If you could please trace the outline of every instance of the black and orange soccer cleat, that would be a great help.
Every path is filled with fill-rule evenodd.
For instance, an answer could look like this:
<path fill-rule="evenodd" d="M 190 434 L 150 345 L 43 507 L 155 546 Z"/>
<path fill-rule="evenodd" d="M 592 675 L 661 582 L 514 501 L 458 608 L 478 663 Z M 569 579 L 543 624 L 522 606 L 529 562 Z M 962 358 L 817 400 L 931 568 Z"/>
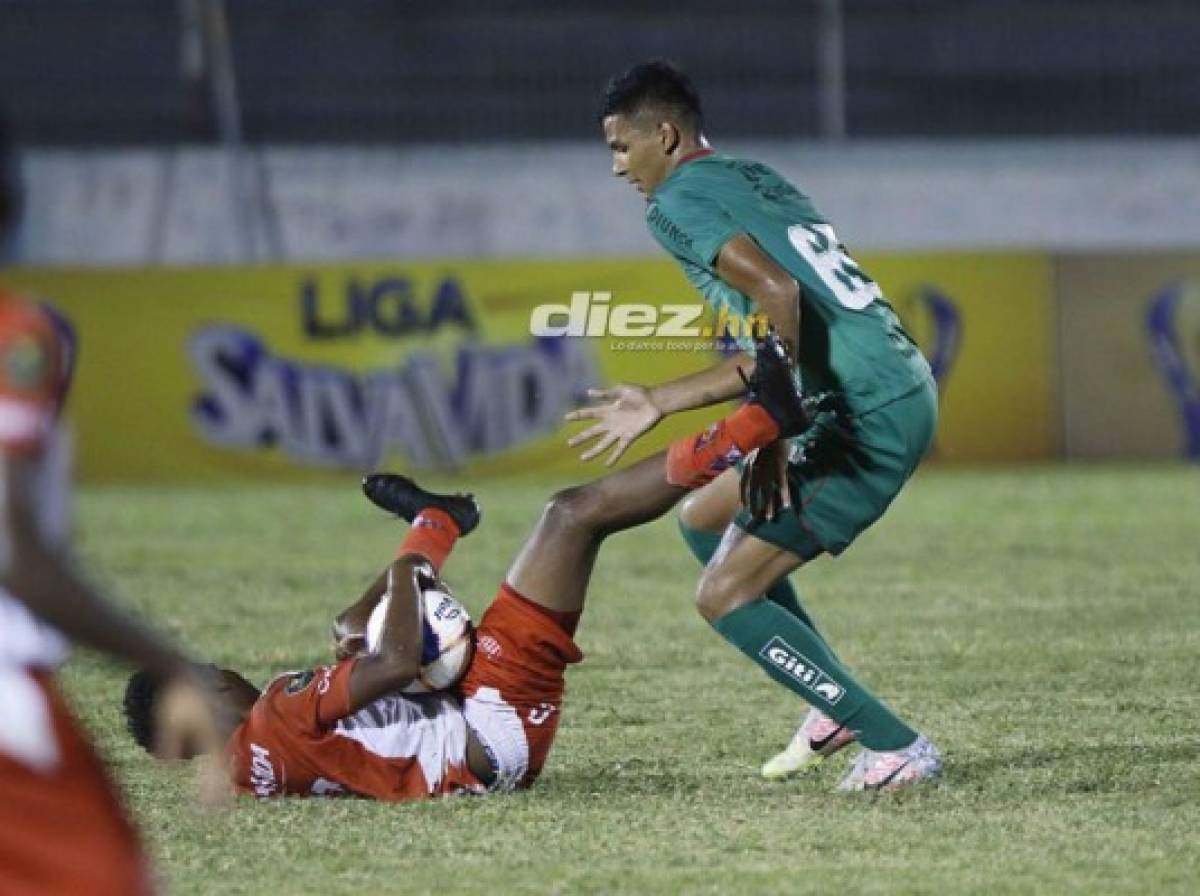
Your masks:
<path fill-rule="evenodd" d="M 419 513 L 426 509 L 433 508 L 443 511 L 453 519 L 459 530 L 460 537 L 465 536 L 476 528 L 481 518 L 481 511 L 473 496 L 460 494 L 444 495 L 424 490 L 408 477 L 399 474 L 378 473 L 365 476 L 362 483 L 363 494 L 376 506 L 411 523 Z"/>
<path fill-rule="evenodd" d="M 827 392 L 812 396 L 803 395 L 796 378 L 794 365 L 777 333 L 772 327 L 755 345 L 755 366 L 749 378 L 738 368 L 747 389 L 747 397 L 750 402 L 759 404 L 775 422 L 782 438 L 794 437 L 808 430 L 818 412 L 838 409 L 840 403 L 834 394 Z"/>

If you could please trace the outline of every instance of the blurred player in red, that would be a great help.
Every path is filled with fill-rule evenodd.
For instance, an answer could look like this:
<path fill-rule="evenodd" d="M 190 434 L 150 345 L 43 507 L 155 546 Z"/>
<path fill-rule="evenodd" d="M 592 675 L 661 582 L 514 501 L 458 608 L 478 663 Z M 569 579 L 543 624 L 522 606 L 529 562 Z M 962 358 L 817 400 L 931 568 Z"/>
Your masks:
<path fill-rule="evenodd" d="M 69 552 L 69 447 L 58 420 L 70 375 L 71 347 L 59 319 L 45 308 L 22 300 L 0 285 L 0 632 L 0 704 L 4 711 L 0 734 L 0 894 L 85 894 L 121 896 L 151 892 L 153 886 L 143 852 L 98 758 L 66 706 L 54 680 L 54 670 L 66 657 L 68 639 L 144 667 L 154 668 L 170 683 L 160 708 L 161 734 L 157 746 L 164 756 L 179 755 L 216 742 L 218 729 L 210 702 L 191 667 L 177 651 L 115 609 L 74 569 Z M 10 231 L 19 203 L 14 164 L 4 135 L 0 133 L 0 238 Z"/>
<path fill-rule="evenodd" d="M 473 498 L 427 493 L 402 476 L 378 475 L 367 478 L 363 488 L 374 503 L 413 523 L 394 560 L 357 602 L 337 617 L 334 628 L 336 664 L 277 676 L 261 693 L 232 670 L 216 672 L 229 705 L 241 718 L 226 747 L 236 790 L 261 797 L 279 795 L 358 796 L 401 801 L 447 794 L 510 790 L 531 785 L 542 770 L 559 724 L 566 667 L 583 659 L 572 639 L 582 607 L 530 600 L 504 584 L 475 631 L 475 650 L 464 681 L 453 691 L 419 694 L 400 693 L 419 676 L 423 636 L 416 595 L 423 589 L 447 590 L 437 577 L 456 540 L 476 527 L 480 514 Z M 131 679 L 124 702 L 132 735 L 145 746 L 153 741 L 158 682 L 154 674 L 138 673 Z M 365 653 L 367 620 L 384 594 L 392 597 L 376 653 Z"/>

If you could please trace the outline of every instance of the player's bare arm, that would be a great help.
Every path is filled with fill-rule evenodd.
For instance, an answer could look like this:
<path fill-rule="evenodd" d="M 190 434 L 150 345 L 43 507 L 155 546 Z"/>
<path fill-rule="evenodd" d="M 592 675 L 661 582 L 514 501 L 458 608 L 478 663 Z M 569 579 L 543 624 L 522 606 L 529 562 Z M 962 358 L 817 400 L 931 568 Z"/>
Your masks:
<path fill-rule="evenodd" d="M 601 402 L 566 414 L 567 421 L 597 420 L 593 425 L 572 437 L 567 443 L 572 447 L 595 441 L 581 456 L 581 460 L 591 460 L 612 447 L 612 451 L 606 462 L 607 467 L 613 465 L 636 439 L 652 428 L 664 417 L 678 412 L 717 404 L 741 395 L 745 388 L 739 370 L 747 369 L 753 363 L 749 356 L 740 353 L 708 369 L 652 387 L 624 384 L 605 389 L 589 389 L 589 398 Z"/>
<path fill-rule="evenodd" d="M 649 393 L 655 404 L 663 410 L 664 415 L 715 405 L 740 396 L 746 388 L 741 373 L 753 368 L 753 357 L 746 353 L 738 352 L 710 368 L 650 388 Z"/>
<path fill-rule="evenodd" d="M 378 650 L 360 658 L 356 663 L 350 678 L 350 706 L 352 713 L 388 694 L 398 692 L 413 682 L 419 674 L 421 659 L 421 626 L 419 593 L 437 578 L 432 567 L 424 558 L 408 555 L 395 560 L 386 571 L 387 582 L 384 594 L 391 598 L 384 619 Z"/>
<path fill-rule="evenodd" d="M 4 505 L 11 558 L 3 577 L 4 586 L 41 618 L 78 643 L 113 655 L 145 668 L 168 674 L 179 672 L 185 663 L 178 653 L 131 619 L 118 612 L 75 572 L 61 551 L 47 546 L 38 532 L 29 487 L 34 475 L 29 461 L 9 455 L 2 460 L 6 499 Z"/>
<path fill-rule="evenodd" d="M 715 268 L 722 280 L 752 300 L 757 308 L 764 313 L 783 341 L 794 361 L 796 348 L 799 343 L 800 312 L 800 288 L 795 279 L 760 248 L 752 238 L 745 234 L 738 234 L 724 244 L 717 256 Z"/>
<path fill-rule="evenodd" d="M 156 752 L 168 759 L 216 748 L 221 742 L 215 713 L 205 686 L 192 663 L 161 638 L 112 605 L 78 574 L 65 554 L 46 545 L 37 526 L 29 483 L 35 481 L 30 461 L 15 455 L 3 456 L 4 507 L 11 558 L 1 580 L 7 592 L 30 608 L 35 614 L 75 642 L 161 674 L 171 680 L 159 709 L 162 717 L 161 737 Z"/>
<path fill-rule="evenodd" d="M 738 375 L 739 390 L 745 387 L 748 402 L 702 431 L 677 441 L 667 450 L 664 476 L 669 484 L 691 489 L 701 487 L 754 451 L 779 440 L 800 434 L 811 426 L 811 412 L 820 408 L 819 400 L 808 401 L 800 392 L 795 380 L 795 365 L 783 341 L 772 329 L 756 341 L 755 364 L 748 378 L 735 358 L 724 363 L 724 370 Z M 585 460 L 615 445 L 608 463 L 614 462 L 637 434 L 637 429 L 621 430 L 627 424 L 637 426 L 637 412 L 649 403 L 648 391 L 640 387 L 619 387 L 613 404 L 574 413 L 570 419 L 600 418 L 600 422 L 570 440 L 572 445 L 598 438 L 599 443 L 583 455 Z M 702 376 L 690 381 L 693 389 L 702 390 L 713 381 Z M 662 412 L 656 406 L 651 412 L 650 423 L 657 422 Z M 686 385 L 677 385 L 676 398 L 682 402 Z"/>
<path fill-rule="evenodd" d="M 722 249 L 717 260 L 717 271 L 724 281 L 752 299 L 781 337 L 793 361 L 799 341 L 801 312 L 800 289 L 795 279 L 772 259 L 749 237 L 743 234 L 730 239 Z M 753 452 L 742 475 L 740 493 L 742 501 L 756 519 L 776 519 L 784 509 L 791 506 L 790 488 L 787 476 L 787 451 L 785 442 L 778 440 Z"/>
<path fill-rule="evenodd" d="M 598 421 L 569 440 L 571 447 L 592 443 L 580 458 L 588 461 L 611 449 L 605 465 L 612 466 L 634 441 L 671 413 L 713 405 L 740 395 L 744 388 L 740 371 L 749 366 L 746 356 L 734 356 L 704 371 L 648 388 L 635 385 L 621 385 L 605 390 L 593 390 L 589 395 L 603 403 L 571 412 L 566 418 L 571 421 L 593 419 Z M 725 282 L 751 299 L 766 316 L 792 355 L 799 340 L 800 314 L 800 289 L 794 278 L 774 261 L 748 236 L 740 234 L 731 238 L 719 251 L 716 262 L 717 272 Z"/>
<path fill-rule="evenodd" d="M 367 653 L 367 628 L 371 615 L 387 590 L 391 567 L 386 567 L 367 588 L 359 599 L 341 612 L 335 617 L 332 628 L 334 642 L 335 658 L 340 661 Z"/>

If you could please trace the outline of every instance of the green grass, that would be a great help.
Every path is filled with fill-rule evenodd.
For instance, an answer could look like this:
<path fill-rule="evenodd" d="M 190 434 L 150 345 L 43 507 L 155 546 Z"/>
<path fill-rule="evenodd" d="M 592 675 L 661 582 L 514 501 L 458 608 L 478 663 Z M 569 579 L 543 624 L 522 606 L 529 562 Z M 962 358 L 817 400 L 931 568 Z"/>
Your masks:
<path fill-rule="evenodd" d="M 808 778 L 775 785 L 759 780 L 757 766 L 790 737 L 801 707 L 710 631 L 690 606 L 696 570 L 669 520 L 614 539 L 604 548 L 578 639 L 588 659 L 570 674 L 565 722 L 538 787 L 518 795 L 394 805 L 354 801 L 240 801 L 226 813 L 207 817 L 190 808 L 186 770 L 152 765 L 125 738 L 118 706 L 124 673 L 87 655 L 73 660 L 66 684 L 119 778 L 173 894 L 499 893 L 1135 893 L 1196 892 L 1200 886 L 1200 490 L 1196 468 L 1035 467 L 992 471 L 929 470 L 920 475 L 881 522 L 838 561 L 823 559 L 795 577 L 803 598 L 835 646 L 861 677 L 943 747 L 947 772 L 940 787 L 882 796 L 831 793 L 847 759 L 838 757 Z M 82 498 L 83 549 L 98 577 L 194 648 L 255 678 L 327 659 L 329 619 L 387 560 L 401 529 L 366 507 L 350 481 L 338 488 L 90 489 Z M 461 545 L 446 572 L 474 614 L 481 612 L 553 485 L 532 481 L 475 483 L 485 508 L 485 524 Z"/>

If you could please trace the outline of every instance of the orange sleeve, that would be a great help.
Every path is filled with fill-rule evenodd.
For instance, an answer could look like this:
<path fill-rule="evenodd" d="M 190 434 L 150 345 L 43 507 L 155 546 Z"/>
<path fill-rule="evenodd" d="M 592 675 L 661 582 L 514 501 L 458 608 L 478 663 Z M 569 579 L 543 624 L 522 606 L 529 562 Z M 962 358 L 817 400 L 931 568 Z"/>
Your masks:
<path fill-rule="evenodd" d="M 9 298 L 0 298 L 0 451 L 12 454 L 36 454 L 53 427 L 59 401 L 60 372 L 58 368 L 61 356 L 57 335 L 48 320 L 38 309 L 23 302 Z"/>
<path fill-rule="evenodd" d="M 323 731 L 350 713 L 350 676 L 357 659 L 349 659 L 330 666 L 291 673 L 272 686 L 271 701 L 276 712 L 291 727 L 306 731 Z"/>

